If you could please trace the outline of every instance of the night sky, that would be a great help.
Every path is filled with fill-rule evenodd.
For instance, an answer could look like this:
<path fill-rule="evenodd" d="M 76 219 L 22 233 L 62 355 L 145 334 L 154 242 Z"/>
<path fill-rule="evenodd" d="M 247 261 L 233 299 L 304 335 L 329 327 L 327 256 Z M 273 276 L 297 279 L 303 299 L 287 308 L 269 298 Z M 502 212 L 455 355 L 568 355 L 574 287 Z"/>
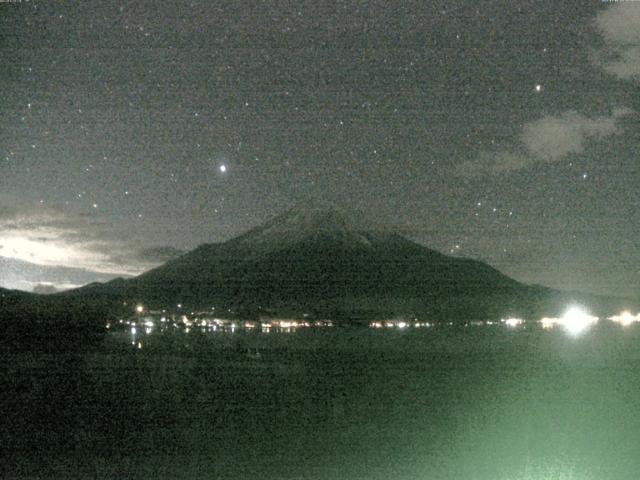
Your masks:
<path fill-rule="evenodd" d="M 561 288 L 638 297 L 640 281 L 640 128 L 640 2 L 562 1 L 476 2 L 449 0 L 443 2 L 201 1 L 76 2 L 5 0 L 0 6 L 0 286 L 30 290 L 39 283 L 67 287 L 120 274 L 136 274 L 201 243 L 225 241 L 312 197 L 359 209 L 378 222 L 392 225 L 414 240 L 446 253 L 483 260 L 518 280 Z"/>

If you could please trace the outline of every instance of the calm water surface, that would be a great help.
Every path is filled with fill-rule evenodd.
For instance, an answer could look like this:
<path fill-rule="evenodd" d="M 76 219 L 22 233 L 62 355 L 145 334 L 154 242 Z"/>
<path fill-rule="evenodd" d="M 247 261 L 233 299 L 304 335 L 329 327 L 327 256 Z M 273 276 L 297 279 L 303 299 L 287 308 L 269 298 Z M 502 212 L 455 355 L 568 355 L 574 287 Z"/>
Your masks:
<path fill-rule="evenodd" d="M 433 329 L 424 330 L 308 329 L 290 333 L 148 333 L 126 331 L 110 334 L 100 349 L 80 354 L 4 354 L 2 373 L 2 478 L 140 478 L 391 479 L 637 479 L 640 465 L 640 328 L 598 327 L 576 338 L 558 330 L 510 330 L 505 328 Z"/>

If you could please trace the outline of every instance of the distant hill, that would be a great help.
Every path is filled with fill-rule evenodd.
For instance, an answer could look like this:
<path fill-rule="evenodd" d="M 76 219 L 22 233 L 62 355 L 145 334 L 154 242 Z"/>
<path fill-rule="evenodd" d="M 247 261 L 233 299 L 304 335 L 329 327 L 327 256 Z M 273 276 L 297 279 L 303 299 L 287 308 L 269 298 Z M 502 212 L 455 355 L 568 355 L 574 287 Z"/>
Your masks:
<path fill-rule="evenodd" d="M 105 320 L 113 309 L 104 305 L 97 305 L 78 297 L 71 299 L 56 295 L 42 295 L 15 290 L 0 289 L 0 347 L 7 349 L 35 348 L 54 351 L 70 349 L 85 348 L 105 335 Z"/>
<path fill-rule="evenodd" d="M 415 243 L 394 232 L 368 223 L 359 214 L 322 203 L 314 203 L 294 208 L 268 222 L 224 243 L 203 245 L 135 278 L 91 285 L 58 295 L 80 305 L 87 304 L 128 313 L 137 302 L 152 308 L 175 310 L 179 303 L 184 311 L 205 310 L 251 317 L 262 315 L 309 315 L 350 322 L 400 315 L 451 321 L 492 318 L 515 315 L 533 318 L 542 315 L 559 314 L 570 302 L 578 302 L 604 316 L 627 301 L 566 292 L 519 283 L 480 261 L 448 256 Z"/>

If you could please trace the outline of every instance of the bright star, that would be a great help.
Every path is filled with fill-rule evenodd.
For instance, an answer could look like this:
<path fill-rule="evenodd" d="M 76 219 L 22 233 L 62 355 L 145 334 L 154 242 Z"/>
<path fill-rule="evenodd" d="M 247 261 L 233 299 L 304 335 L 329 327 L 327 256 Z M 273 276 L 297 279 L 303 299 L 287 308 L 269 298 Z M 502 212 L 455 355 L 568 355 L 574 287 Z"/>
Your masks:
<path fill-rule="evenodd" d="M 541 92 L 542 90 L 542 85 L 540 84 L 536 84 L 535 87 L 536 92 Z"/>
<path fill-rule="evenodd" d="M 226 165 L 220 165 L 219 169 L 222 173 L 226 172 L 227 168 Z"/>

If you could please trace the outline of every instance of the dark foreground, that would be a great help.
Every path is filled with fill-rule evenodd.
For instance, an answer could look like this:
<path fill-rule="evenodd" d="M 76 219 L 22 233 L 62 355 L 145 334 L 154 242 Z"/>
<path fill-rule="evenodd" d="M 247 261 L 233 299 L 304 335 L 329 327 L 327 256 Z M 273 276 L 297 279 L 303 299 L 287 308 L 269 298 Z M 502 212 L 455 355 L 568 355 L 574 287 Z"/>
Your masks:
<path fill-rule="evenodd" d="M 95 351 L 78 354 L 5 354 L 1 366 L 2 457 L 0 475 L 4 479 L 68 478 L 287 479 L 592 479 L 637 479 L 640 471 L 640 328 L 598 327 L 575 339 L 560 331 L 512 331 L 502 328 L 479 327 L 462 330 L 385 331 L 355 330 L 302 331 L 294 334 L 216 334 L 148 338 L 149 348 L 130 349 L 111 336 Z M 260 347 L 260 359 L 250 353 Z"/>

